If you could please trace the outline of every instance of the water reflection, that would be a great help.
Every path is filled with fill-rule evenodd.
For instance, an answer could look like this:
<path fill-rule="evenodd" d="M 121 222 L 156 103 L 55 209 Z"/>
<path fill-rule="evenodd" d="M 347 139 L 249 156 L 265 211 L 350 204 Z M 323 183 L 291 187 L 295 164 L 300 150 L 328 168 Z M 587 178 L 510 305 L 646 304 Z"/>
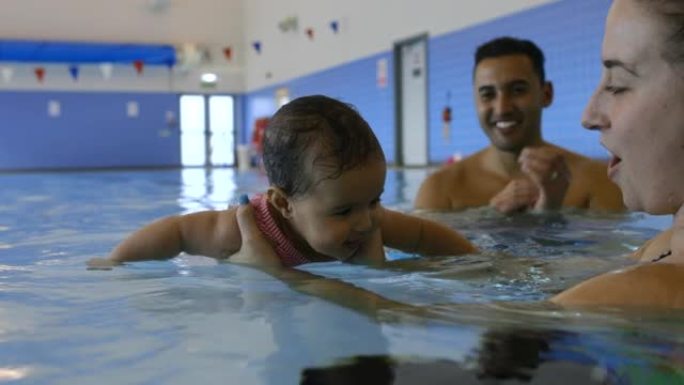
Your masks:
<path fill-rule="evenodd" d="M 233 168 L 183 168 L 181 172 L 181 189 L 178 203 L 185 213 L 206 210 L 220 210 L 237 203 L 240 194 L 247 194 L 251 195 L 265 191 L 268 186 L 266 176 L 258 171 L 239 171 Z"/>
<path fill-rule="evenodd" d="M 181 190 L 178 202 L 185 213 L 211 209 L 222 209 L 226 207 L 226 202 L 230 201 L 235 195 L 237 188 L 235 175 L 236 171 L 232 168 L 185 168 L 181 170 Z"/>
<path fill-rule="evenodd" d="M 482 333 L 480 343 L 473 348 L 465 359 L 446 357 L 434 359 L 414 356 L 388 355 L 374 355 L 354 356 L 342 358 L 329 365 L 302 369 L 299 384 L 314 385 L 351 384 L 457 384 L 462 385 L 512 383 L 573 385 L 578 384 L 679 384 L 684 382 L 684 363 L 681 358 L 683 345 L 671 341 L 655 340 L 650 336 L 636 341 L 632 332 L 623 331 L 627 339 L 609 338 L 600 333 L 583 333 L 557 329 L 505 328 L 492 328 Z M 648 355 L 644 355 L 644 348 L 654 350 Z"/>

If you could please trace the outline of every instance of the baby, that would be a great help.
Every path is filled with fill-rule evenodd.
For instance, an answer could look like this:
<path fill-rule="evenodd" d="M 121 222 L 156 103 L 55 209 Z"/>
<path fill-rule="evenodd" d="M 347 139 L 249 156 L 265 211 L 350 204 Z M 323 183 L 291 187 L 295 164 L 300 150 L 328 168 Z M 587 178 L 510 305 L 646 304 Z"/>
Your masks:
<path fill-rule="evenodd" d="M 386 162 L 381 146 L 369 125 L 352 107 L 334 99 L 320 95 L 297 98 L 279 109 L 268 124 L 263 144 L 263 161 L 270 185 L 266 192 L 256 196 L 250 201 L 257 226 L 272 246 L 284 266 L 294 266 L 308 262 L 338 261 L 379 265 L 385 261 L 384 246 L 410 253 L 426 255 L 451 255 L 477 252 L 476 248 L 457 232 L 436 222 L 386 209 L 380 203 L 386 176 Z M 228 260 L 241 249 L 242 240 L 236 217 L 236 207 L 220 211 L 207 211 L 160 219 L 135 232 L 117 246 L 108 258 L 88 261 L 92 268 L 101 268 L 132 261 L 169 259 L 183 252 Z M 241 197 L 242 203 L 247 203 L 247 197 Z"/>

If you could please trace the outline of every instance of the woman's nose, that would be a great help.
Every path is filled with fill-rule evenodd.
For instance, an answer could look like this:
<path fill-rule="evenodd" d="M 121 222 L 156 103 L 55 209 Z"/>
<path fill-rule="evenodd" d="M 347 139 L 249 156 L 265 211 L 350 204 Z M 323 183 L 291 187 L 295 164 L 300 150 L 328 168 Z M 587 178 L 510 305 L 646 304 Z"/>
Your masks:
<path fill-rule="evenodd" d="M 600 95 L 601 91 L 597 89 L 590 98 L 582 114 L 582 126 L 591 130 L 599 130 L 609 128 L 609 121 L 603 109 L 603 102 Z"/>

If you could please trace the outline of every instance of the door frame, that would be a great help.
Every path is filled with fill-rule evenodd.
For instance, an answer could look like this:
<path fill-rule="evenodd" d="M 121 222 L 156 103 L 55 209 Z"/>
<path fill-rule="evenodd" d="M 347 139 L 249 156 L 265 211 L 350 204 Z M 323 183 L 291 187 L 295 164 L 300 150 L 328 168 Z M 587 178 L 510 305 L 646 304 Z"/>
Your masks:
<path fill-rule="evenodd" d="M 395 106 L 395 165 L 400 166 L 404 166 L 403 140 L 403 116 L 404 108 L 402 100 L 403 94 L 403 68 L 402 49 L 404 46 L 413 44 L 421 41 L 425 41 L 425 56 L 424 60 L 425 72 L 425 116 L 426 154 L 426 165 L 430 164 L 429 121 L 429 38 L 429 34 L 425 32 L 420 34 L 404 39 L 395 42 L 393 50 L 394 62 L 394 82 L 395 90 L 394 94 Z"/>

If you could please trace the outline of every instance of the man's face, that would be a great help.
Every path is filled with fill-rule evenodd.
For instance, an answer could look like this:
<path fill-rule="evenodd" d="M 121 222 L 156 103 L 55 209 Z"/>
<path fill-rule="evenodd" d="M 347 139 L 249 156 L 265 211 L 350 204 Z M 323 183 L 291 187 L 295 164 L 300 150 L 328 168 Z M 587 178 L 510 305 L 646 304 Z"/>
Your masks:
<path fill-rule="evenodd" d="M 538 76 L 534 71 L 531 61 L 526 55 L 510 55 L 484 59 L 476 67 L 474 77 L 474 94 L 480 125 L 492 144 L 500 150 L 519 153 L 526 146 L 538 144 L 542 142 L 541 127 L 541 119 L 542 109 L 551 104 L 553 96 L 551 83 L 542 84 Z"/>

